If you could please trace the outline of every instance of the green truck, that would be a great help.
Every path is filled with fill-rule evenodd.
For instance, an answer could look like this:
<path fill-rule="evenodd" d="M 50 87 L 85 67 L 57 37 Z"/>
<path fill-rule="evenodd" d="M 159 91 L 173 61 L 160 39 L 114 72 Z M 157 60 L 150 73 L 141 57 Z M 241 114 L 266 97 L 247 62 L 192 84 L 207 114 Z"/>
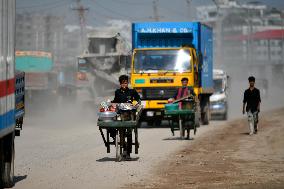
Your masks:
<path fill-rule="evenodd" d="M 15 60 L 16 64 L 15 66 L 17 70 L 25 72 L 25 80 L 26 100 L 28 101 L 27 105 L 39 105 L 44 104 L 41 102 L 48 102 L 49 104 L 56 101 L 56 95 L 58 88 L 58 75 L 56 71 L 54 71 L 54 66 L 51 53 L 42 51 L 16 51 L 16 56 Z"/>

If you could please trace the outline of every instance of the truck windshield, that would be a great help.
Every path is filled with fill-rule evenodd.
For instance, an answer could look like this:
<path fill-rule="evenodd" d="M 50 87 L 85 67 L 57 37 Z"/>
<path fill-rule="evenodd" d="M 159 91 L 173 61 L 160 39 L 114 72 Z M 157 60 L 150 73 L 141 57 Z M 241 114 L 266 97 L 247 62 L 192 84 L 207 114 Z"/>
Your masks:
<path fill-rule="evenodd" d="M 146 50 L 136 51 L 134 59 L 134 69 L 136 73 L 148 73 L 161 71 L 176 72 L 191 72 L 191 66 L 190 62 L 191 58 L 189 50 L 179 49 L 175 50 Z"/>
<path fill-rule="evenodd" d="M 214 89 L 215 93 L 220 93 L 224 90 L 223 89 L 222 79 L 215 79 L 213 80 L 214 84 Z"/>

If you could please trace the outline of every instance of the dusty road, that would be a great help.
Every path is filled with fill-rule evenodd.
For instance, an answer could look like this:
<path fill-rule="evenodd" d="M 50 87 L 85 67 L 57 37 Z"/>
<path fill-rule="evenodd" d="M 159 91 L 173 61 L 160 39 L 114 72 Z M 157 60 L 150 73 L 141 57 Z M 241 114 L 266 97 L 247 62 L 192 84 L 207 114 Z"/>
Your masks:
<path fill-rule="evenodd" d="M 118 188 L 131 182 L 139 182 L 142 178 L 146 178 L 155 166 L 161 161 L 167 159 L 168 155 L 176 152 L 179 148 L 191 143 L 193 141 L 183 141 L 171 136 L 170 128 L 162 128 L 140 129 L 139 134 L 141 144 L 138 155 L 133 155 L 134 161 L 117 163 L 113 161 L 115 156 L 114 147 L 111 154 L 107 154 L 100 135 L 95 123 L 95 118 L 87 119 L 85 115 L 78 116 L 81 112 L 73 112 L 71 106 L 59 111 L 41 112 L 35 112 L 32 117 L 27 117 L 25 121 L 25 126 L 21 137 L 16 138 L 16 163 L 15 167 L 16 182 L 15 189 L 72 189 L 85 188 L 83 189 L 104 188 Z M 215 128 L 213 127 L 205 127 L 199 130 L 198 135 Z M 221 124 L 217 122 L 215 125 Z"/>
<path fill-rule="evenodd" d="M 248 135 L 246 121 L 242 120 L 233 121 L 229 122 L 225 125 L 221 126 L 210 132 L 207 132 L 177 153 L 170 156 L 167 161 L 162 161 L 148 178 L 140 182 L 122 188 L 159 188 L 163 189 L 182 188 L 214 188 L 218 189 L 227 188 L 248 188 L 257 189 L 261 188 L 284 189 L 284 142 L 283 138 L 284 134 L 284 108 L 261 116 L 260 131 L 257 135 L 251 136 Z"/>
<path fill-rule="evenodd" d="M 167 185 L 156 185 L 161 181 L 169 186 L 177 187 L 172 183 L 181 183 L 177 188 L 190 188 L 199 187 L 207 188 L 213 186 L 226 188 L 227 184 L 232 182 L 234 187 L 241 183 L 247 185 L 250 181 L 262 184 L 271 182 L 275 184 L 283 179 L 283 149 L 276 150 L 283 144 L 283 126 L 281 120 L 284 114 L 268 115 L 261 123 L 261 130 L 258 136 L 250 138 L 243 134 L 246 130 L 244 121 L 232 122 L 211 122 L 210 126 L 200 127 L 194 141 L 183 141 L 171 136 L 169 128 L 156 128 L 140 129 L 139 133 L 140 147 L 138 155 L 132 155 L 135 161 L 118 163 L 114 161 L 114 148 L 110 149 L 113 153 L 107 154 L 100 135 L 96 125 L 96 119 L 92 112 L 84 107 L 80 109 L 75 104 L 71 104 L 43 111 L 36 111 L 25 117 L 24 129 L 21 136 L 16 138 L 16 151 L 15 168 L 16 182 L 15 189 L 75 189 L 82 188 L 86 189 L 101 188 L 109 189 L 122 187 L 131 188 L 137 187 L 162 188 Z M 263 109 L 279 106 L 283 106 L 283 102 L 276 99 L 282 99 L 284 93 L 282 89 L 275 97 L 264 101 L 262 105 Z M 239 115 L 241 97 L 236 95 L 232 99 L 235 103 L 234 114 Z M 181 169 L 185 163 L 187 169 Z M 246 140 L 252 140 L 248 144 Z"/>
<path fill-rule="evenodd" d="M 270 188 L 267 186 L 274 186 L 271 188 L 284 188 L 284 142 L 283 138 L 284 134 L 283 109 L 261 117 L 260 130 L 259 134 L 251 137 L 246 134 L 246 122 L 242 120 L 227 122 L 211 122 L 210 126 L 200 128 L 194 140 L 182 141 L 172 136 L 168 128 L 140 129 L 141 152 L 130 162 L 114 162 L 115 153 L 107 154 L 100 135 L 91 119 L 80 120 L 73 112 L 67 109 L 64 113 L 48 113 L 48 116 L 41 116 L 26 119 L 25 129 L 21 137 L 16 139 L 16 147 L 17 151 L 15 173 L 17 182 L 14 188 L 19 189 L 49 189 L 82 188 L 86 189 L 97 188 L 206 188 L 261 188 Z"/>

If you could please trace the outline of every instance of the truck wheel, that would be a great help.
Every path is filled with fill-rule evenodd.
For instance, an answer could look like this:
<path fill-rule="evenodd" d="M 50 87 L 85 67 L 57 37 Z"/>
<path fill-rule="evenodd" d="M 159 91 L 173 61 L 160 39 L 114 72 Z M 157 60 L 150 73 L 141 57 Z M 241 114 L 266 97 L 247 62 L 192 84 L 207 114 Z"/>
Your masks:
<path fill-rule="evenodd" d="M 2 143 L 3 139 L 0 139 L 0 189 L 2 189 L 4 187 L 3 184 L 3 178 L 2 174 L 3 176 L 4 162 L 4 158 L 3 153 L 4 155 L 3 151 L 4 152 L 3 148 L 3 144 Z"/>
<path fill-rule="evenodd" d="M 9 134 L 11 135 L 6 136 L 4 140 L 2 141 L 1 145 L 1 149 L 3 153 L 1 153 L 1 172 L 2 186 L 5 187 L 9 188 L 14 186 L 14 159 L 15 155 L 14 146 L 14 134 Z M 8 148 L 4 150 L 4 147 L 6 147 Z"/>
<path fill-rule="evenodd" d="M 155 120 L 155 126 L 156 126 L 160 127 L 162 122 L 161 118 L 157 118 L 159 119 Z"/>
<path fill-rule="evenodd" d="M 140 120 L 139 119 L 137 127 L 140 128 L 142 127 L 143 122 Z"/>
<path fill-rule="evenodd" d="M 147 126 L 151 126 L 150 127 L 154 126 L 154 120 L 148 120 L 147 122 Z"/>
<path fill-rule="evenodd" d="M 201 120 L 203 125 L 208 125 L 209 123 L 209 116 L 210 112 L 208 106 L 207 106 L 203 109 L 205 109 L 205 112 L 202 112 L 201 115 Z"/>

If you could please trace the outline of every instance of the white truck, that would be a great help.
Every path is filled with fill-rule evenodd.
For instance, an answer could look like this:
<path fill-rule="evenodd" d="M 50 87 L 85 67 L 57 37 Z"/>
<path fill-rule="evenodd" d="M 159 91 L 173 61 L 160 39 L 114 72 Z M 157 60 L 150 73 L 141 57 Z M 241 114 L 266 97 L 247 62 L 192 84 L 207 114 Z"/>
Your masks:
<path fill-rule="evenodd" d="M 210 106 L 211 118 L 220 118 L 224 120 L 227 120 L 228 114 L 228 93 L 229 77 L 225 71 L 218 69 L 214 69 L 213 72 L 213 79 L 214 91 L 213 95 L 210 96 Z"/>

